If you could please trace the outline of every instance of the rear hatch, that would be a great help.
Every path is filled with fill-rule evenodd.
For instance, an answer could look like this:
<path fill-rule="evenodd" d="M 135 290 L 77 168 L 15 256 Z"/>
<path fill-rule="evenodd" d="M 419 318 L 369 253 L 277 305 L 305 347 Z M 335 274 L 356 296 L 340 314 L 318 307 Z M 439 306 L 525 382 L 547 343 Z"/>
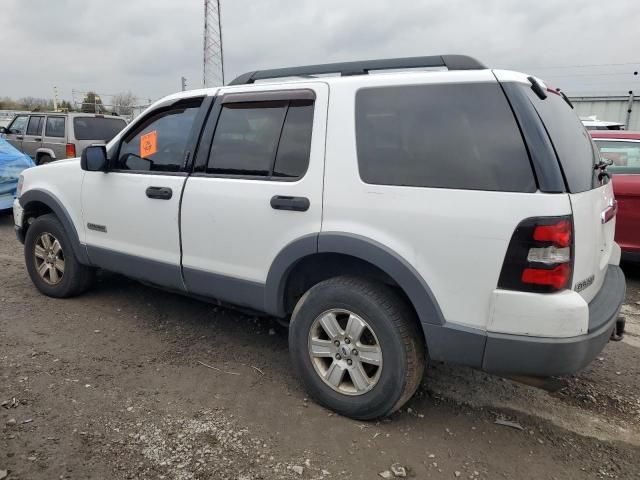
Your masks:
<path fill-rule="evenodd" d="M 600 159 L 597 147 L 593 143 L 588 133 L 568 101 L 555 91 L 548 90 L 546 98 L 542 99 L 527 87 L 527 94 L 534 105 L 545 126 L 561 166 L 572 208 L 574 225 L 574 264 L 572 286 L 589 303 L 599 291 L 606 275 L 614 244 L 615 222 L 615 210 L 612 184 L 607 177 L 601 177 L 601 171 L 594 168 Z"/>

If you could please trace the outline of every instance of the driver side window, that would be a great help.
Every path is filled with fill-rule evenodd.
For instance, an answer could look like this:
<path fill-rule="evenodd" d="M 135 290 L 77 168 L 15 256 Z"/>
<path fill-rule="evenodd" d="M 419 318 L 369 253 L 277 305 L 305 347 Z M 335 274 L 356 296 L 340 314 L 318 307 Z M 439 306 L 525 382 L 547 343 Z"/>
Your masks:
<path fill-rule="evenodd" d="M 187 144 L 199 106 L 191 103 L 187 106 L 172 107 L 149 117 L 125 137 L 121 143 L 118 156 L 113 167 L 117 170 L 142 171 L 179 172 L 182 168 Z"/>
<path fill-rule="evenodd" d="M 8 127 L 8 132 L 11 134 L 23 135 L 25 133 L 27 122 L 28 116 L 17 116 L 11 124 L 9 128 Z"/>

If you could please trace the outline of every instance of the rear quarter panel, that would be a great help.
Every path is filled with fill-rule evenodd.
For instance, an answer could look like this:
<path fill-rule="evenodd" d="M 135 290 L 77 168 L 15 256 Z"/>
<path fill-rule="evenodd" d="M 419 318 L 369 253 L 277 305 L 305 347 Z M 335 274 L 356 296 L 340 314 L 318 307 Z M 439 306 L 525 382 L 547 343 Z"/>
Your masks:
<path fill-rule="evenodd" d="M 322 231 L 355 233 L 383 244 L 412 265 L 431 288 L 446 321 L 485 330 L 490 314 L 492 295 L 497 285 L 505 254 L 514 229 L 526 217 L 572 214 L 567 194 L 512 193 L 378 185 L 364 183 L 359 176 L 355 135 L 355 93 L 360 86 L 357 80 L 348 79 L 332 85 L 327 138 L 323 221 Z M 446 72 L 442 75 L 410 77 L 404 74 L 402 82 L 410 84 L 433 82 L 496 81 L 490 72 Z M 392 76 L 380 75 L 380 84 L 386 86 L 396 83 Z M 367 87 L 376 85 L 375 80 L 369 79 Z"/>

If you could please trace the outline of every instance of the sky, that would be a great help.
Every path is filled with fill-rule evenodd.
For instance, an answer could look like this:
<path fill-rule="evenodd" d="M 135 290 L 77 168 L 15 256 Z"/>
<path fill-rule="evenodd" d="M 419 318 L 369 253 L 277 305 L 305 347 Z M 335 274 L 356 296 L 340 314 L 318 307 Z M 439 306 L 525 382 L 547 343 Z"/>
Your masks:
<path fill-rule="evenodd" d="M 471 55 L 493 68 L 507 68 L 535 74 L 572 95 L 591 93 L 625 94 L 633 88 L 640 94 L 640 59 L 640 13 L 636 0 L 553 0 L 526 2 L 519 0 L 221 0 L 226 81 L 249 70 L 329 62 L 453 53 Z M 0 97 L 52 97 L 56 85 L 61 99 L 73 100 L 82 91 L 93 90 L 103 95 L 129 90 L 142 99 L 156 99 L 180 89 L 180 76 L 186 76 L 188 89 L 202 87 L 203 0 L 0 0 Z"/>

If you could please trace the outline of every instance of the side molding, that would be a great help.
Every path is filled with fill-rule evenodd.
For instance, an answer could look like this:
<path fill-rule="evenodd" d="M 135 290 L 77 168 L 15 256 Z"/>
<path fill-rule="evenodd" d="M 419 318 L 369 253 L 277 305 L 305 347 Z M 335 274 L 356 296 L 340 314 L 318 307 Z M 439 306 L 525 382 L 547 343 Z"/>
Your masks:
<path fill-rule="evenodd" d="M 79 262 L 85 265 L 91 265 L 87 252 L 86 246 L 80 243 L 77 230 L 69 214 L 58 198 L 53 193 L 38 189 L 25 191 L 19 198 L 19 202 L 23 209 L 28 209 L 30 202 L 38 202 L 42 203 L 51 209 L 61 222 L 72 243 L 72 247 Z"/>

